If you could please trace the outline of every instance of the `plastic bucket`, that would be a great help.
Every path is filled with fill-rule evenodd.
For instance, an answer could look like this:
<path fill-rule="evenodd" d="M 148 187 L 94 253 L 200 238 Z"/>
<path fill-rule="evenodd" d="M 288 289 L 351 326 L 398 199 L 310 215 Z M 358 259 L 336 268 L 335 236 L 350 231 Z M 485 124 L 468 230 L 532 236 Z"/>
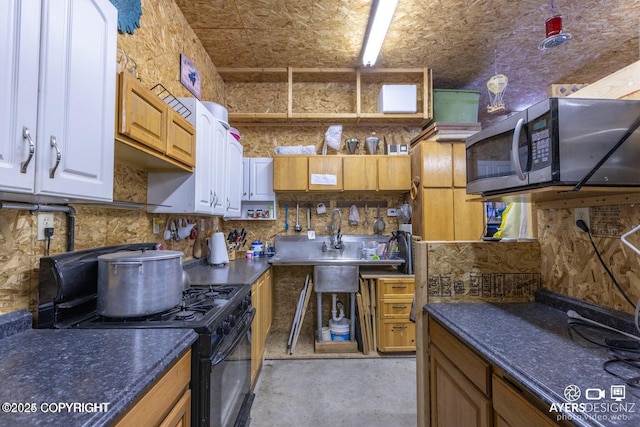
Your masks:
<path fill-rule="evenodd" d="M 329 327 L 323 327 L 322 330 L 322 341 L 331 341 L 332 339 L 330 329 Z"/>
<path fill-rule="evenodd" d="M 343 318 L 338 322 L 334 322 L 332 318 L 329 322 L 330 331 L 331 335 L 331 340 L 336 341 L 350 341 L 350 334 L 349 319 Z"/>

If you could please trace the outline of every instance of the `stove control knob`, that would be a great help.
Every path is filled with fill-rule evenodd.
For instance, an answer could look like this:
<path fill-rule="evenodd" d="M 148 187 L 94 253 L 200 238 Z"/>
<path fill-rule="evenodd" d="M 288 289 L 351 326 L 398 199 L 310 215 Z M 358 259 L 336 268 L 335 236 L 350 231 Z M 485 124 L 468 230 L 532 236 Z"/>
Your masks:
<path fill-rule="evenodd" d="M 218 335 L 228 335 L 231 329 L 229 322 L 230 321 L 224 320 L 219 328 L 217 329 Z"/>
<path fill-rule="evenodd" d="M 234 327 L 236 324 L 236 316 L 232 315 L 229 315 L 229 317 L 227 319 L 230 325 L 230 327 Z"/>
<path fill-rule="evenodd" d="M 251 297 L 249 296 L 247 296 L 242 300 L 241 305 L 242 309 L 244 310 L 251 306 Z"/>

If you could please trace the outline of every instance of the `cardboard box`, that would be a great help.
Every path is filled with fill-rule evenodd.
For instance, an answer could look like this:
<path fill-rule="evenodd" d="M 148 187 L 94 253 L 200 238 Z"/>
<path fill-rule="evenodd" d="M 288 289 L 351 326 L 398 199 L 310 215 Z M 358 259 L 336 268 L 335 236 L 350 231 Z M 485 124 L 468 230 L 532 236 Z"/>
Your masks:
<path fill-rule="evenodd" d="M 417 113 L 417 85 L 382 85 L 381 89 L 378 96 L 378 100 L 377 109 L 379 113 Z"/>

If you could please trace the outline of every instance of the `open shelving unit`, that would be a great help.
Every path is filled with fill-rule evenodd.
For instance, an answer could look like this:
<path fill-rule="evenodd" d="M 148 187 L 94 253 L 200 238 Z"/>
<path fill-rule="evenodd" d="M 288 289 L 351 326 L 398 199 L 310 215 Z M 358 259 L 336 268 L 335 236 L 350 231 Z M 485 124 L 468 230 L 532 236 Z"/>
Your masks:
<path fill-rule="evenodd" d="M 430 68 L 391 68 L 387 69 L 329 68 L 288 68 L 221 68 L 217 70 L 225 83 L 226 101 L 230 122 L 248 124 L 270 124 L 334 122 L 339 121 L 346 124 L 362 124 L 391 123 L 395 125 L 422 126 L 432 118 L 432 74 Z M 377 97 L 382 84 L 415 84 L 417 88 L 417 113 L 377 113 Z"/>

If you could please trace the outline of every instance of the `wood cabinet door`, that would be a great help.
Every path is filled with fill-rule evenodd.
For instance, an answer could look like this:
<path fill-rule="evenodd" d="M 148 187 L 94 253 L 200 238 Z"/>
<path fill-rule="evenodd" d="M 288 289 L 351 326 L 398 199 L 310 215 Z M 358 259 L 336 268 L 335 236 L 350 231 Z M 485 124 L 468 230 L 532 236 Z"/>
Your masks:
<path fill-rule="evenodd" d="M 452 144 L 453 166 L 453 186 L 459 188 L 466 188 L 466 144 L 463 142 L 457 142 Z"/>
<path fill-rule="evenodd" d="M 343 157 L 343 186 L 344 190 L 356 190 L 373 191 L 377 190 L 378 172 L 378 163 L 377 156 L 364 156 L 355 155 Z"/>
<path fill-rule="evenodd" d="M 342 156 L 312 156 L 308 158 L 309 175 L 308 180 L 309 184 L 308 186 L 309 190 L 324 191 L 338 191 L 343 189 L 343 177 Z M 330 184 L 327 182 L 333 182 Z"/>
<path fill-rule="evenodd" d="M 453 192 L 454 232 L 454 240 L 480 240 L 484 233 L 484 226 L 485 222 L 484 215 L 484 204 L 481 202 L 469 202 L 466 200 L 470 197 L 464 188 L 455 188 Z"/>
<path fill-rule="evenodd" d="M 118 128 L 119 132 L 131 138 L 137 142 L 160 153 L 166 153 L 168 110 L 167 105 L 159 97 L 155 96 L 128 72 L 119 73 L 121 80 L 120 109 L 118 119 Z"/>
<path fill-rule="evenodd" d="M 167 148 L 167 155 L 172 158 L 179 161 L 192 168 L 194 167 L 196 158 L 196 132 L 191 123 L 171 108 L 168 111 Z"/>
<path fill-rule="evenodd" d="M 422 240 L 454 240 L 454 231 L 453 190 L 449 188 L 423 188 L 422 193 Z"/>
<path fill-rule="evenodd" d="M 191 426 L 191 390 L 189 389 L 183 395 L 160 425 L 160 427 L 187 427 Z"/>
<path fill-rule="evenodd" d="M 436 346 L 430 345 L 430 385 L 431 425 L 439 427 L 457 427 L 461 426 L 472 427 L 488 427 L 492 425 L 492 409 L 491 401 L 481 392 L 476 388 Z"/>
<path fill-rule="evenodd" d="M 273 166 L 273 187 L 274 191 L 306 191 L 308 188 L 308 156 L 275 156 Z"/>
<path fill-rule="evenodd" d="M 493 375 L 492 381 L 493 403 L 493 407 L 496 414 L 496 418 L 501 426 L 524 427 L 549 427 L 558 425 L 538 409 L 514 388 L 497 375 Z"/>
<path fill-rule="evenodd" d="M 382 156 L 378 157 L 378 189 L 382 191 L 392 190 L 401 191 L 409 191 L 411 188 L 412 175 L 411 174 L 411 160 L 410 156 L 402 155 L 396 156 Z"/>
<path fill-rule="evenodd" d="M 420 149 L 413 152 L 421 157 L 421 182 L 423 187 L 451 187 L 453 183 L 452 160 L 452 143 L 443 143 L 432 141 L 420 142 Z"/>
<path fill-rule="evenodd" d="M 243 147 L 231 134 L 227 132 L 227 176 L 227 191 L 225 207 L 225 217 L 232 218 L 239 218 L 241 214 L 242 184 L 243 185 L 242 169 Z"/>

